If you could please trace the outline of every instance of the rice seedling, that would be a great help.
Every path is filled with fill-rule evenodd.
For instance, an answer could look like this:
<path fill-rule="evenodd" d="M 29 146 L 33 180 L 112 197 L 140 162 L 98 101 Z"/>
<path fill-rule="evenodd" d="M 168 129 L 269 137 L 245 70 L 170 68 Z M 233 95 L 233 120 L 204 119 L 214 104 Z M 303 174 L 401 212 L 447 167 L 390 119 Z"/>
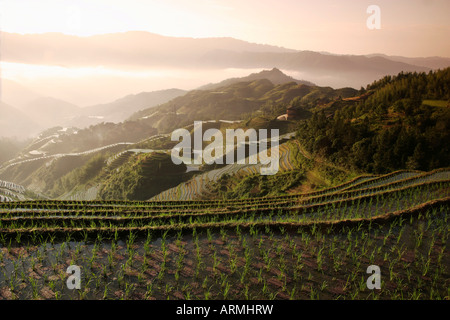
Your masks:
<path fill-rule="evenodd" d="M 376 187 L 366 183 L 366 188 L 356 188 L 345 192 L 323 191 L 308 197 L 293 211 L 291 201 L 298 201 L 299 195 L 278 198 L 242 199 L 225 202 L 131 202 L 107 201 L 92 203 L 72 202 L 33 202 L 33 209 L 43 207 L 42 211 L 23 213 L 27 220 L 13 222 L 0 218 L 2 226 L 40 229 L 26 236 L 31 243 L 42 242 L 33 255 L 28 256 L 14 248 L 25 247 L 29 252 L 24 235 L 0 233 L 0 242 L 5 250 L 0 250 L 0 264 L 10 261 L 10 256 L 20 262 L 14 275 L 0 276 L 0 281 L 19 290 L 20 278 L 26 278 L 28 271 L 46 263 L 50 268 L 44 279 L 57 275 L 66 276 L 60 266 L 65 263 L 80 264 L 90 273 L 85 280 L 94 289 L 85 296 L 103 298 L 113 293 L 108 283 L 118 284 L 122 291 L 121 298 L 135 297 L 131 293 L 156 281 L 150 294 L 142 293 L 147 298 L 180 298 L 176 288 L 167 295 L 164 285 L 183 286 L 191 279 L 221 279 L 228 275 L 227 298 L 271 298 L 275 297 L 308 298 L 311 294 L 303 283 L 301 290 L 294 290 L 296 283 L 310 281 L 319 285 L 313 289 L 312 298 L 322 298 L 323 293 L 334 290 L 335 276 L 343 280 L 336 298 L 393 298 L 400 299 L 409 297 L 414 288 L 431 288 L 419 297 L 444 297 L 448 294 L 444 285 L 446 253 L 444 245 L 448 240 L 447 215 L 442 205 L 415 215 L 400 215 L 386 223 L 364 219 L 412 207 L 434 197 L 436 191 L 448 187 L 448 183 L 417 186 L 413 180 L 399 180 L 387 187 L 379 179 Z M 387 279 L 396 289 L 375 294 L 361 290 L 361 272 L 366 264 L 381 264 L 387 272 Z M 223 297 L 224 286 L 211 285 L 208 281 L 209 292 L 185 291 L 180 295 L 196 299 L 201 298 Z M 37 220 L 36 217 L 52 217 L 51 208 L 58 208 L 78 219 L 57 219 Z M 363 219 L 343 226 L 336 225 L 326 226 L 327 220 L 339 222 L 340 219 Z M 52 228 L 68 228 L 57 241 Z M 233 284 L 241 284 L 242 289 L 238 295 L 232 292 Z M 124 292 L 127 284 L 135 284 L 128 297 Z M 266 282 L 272 276 L 278 287 Z M 55 288 L 51 288 L 57 298 L 62 298 Z M 232 212 L 235 207 L 240 209 L 239 214 Z M 20 208 L 20 203 L 10 205 Z M 28 292 L 33 292 L 30 283 Z M 410 183 L 414 188 L 402 184 Z M 5 269 L 0 265 L 3 275 Z"/>

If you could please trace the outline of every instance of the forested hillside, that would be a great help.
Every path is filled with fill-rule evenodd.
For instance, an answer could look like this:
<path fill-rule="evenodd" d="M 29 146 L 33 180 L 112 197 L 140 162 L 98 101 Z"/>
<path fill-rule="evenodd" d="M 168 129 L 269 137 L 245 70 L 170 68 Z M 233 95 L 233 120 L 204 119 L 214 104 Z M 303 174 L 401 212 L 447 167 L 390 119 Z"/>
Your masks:
<path fill-rule="evenodd" d="M 50 198 L 67 196 L 83 200 L 82 193 L 91 188 L 92 197 L 107 199 L 147 199 L 191 178 L 184 175 L 184 170 L 173 167 L 174 175 L 166 185 L 153 179 L 155 173 L 144 168 L 133 154 L 137 152 L 148 154 L 144 162 L 160 163 L 151 157 L 153 150 L 168 152 L 176 143 L 170 141 L 170 133 L 177 128 L 185 127 L 191 130 L 193 121 L 204 120 L 204 130 L 211 127 L 218 128 L 224 133 L 225 128 L 279 129 L 281 134 L 297 131 L 294 153 L 303 155 L 301 161 L 288 170 L 295 171 L 269 178 L 234 177 L 214 187 L 213 197 L 260 196 L 328 187 L 356 174 L 385 173 L 403 169 L 428 171 L 449 166 L 450 117 L 449 98 L 450 69 L 429 73 L 401 73 L 393 77 L 387 76 L 358 91 L 351 88 L 334 89 L 327 87 L 310 86 L 293 82 L 275 85 L 268 80 L 235 83 L 213 90 L 195 90 L 158 107 L 142 111 L 129 120 L 119 124 L 103 123 L 81 130 L 61 127 L 46 131 L 35 141 L 22 150 L 19 157 L 4 164 L 0 176 L 3 180 L 21 184 L 35 192 L 44 194 Z M 297 117 L 288 121 L 277 120 L 278 116 L 285 113 L 290 105 L 296 110 Z M 210 121 L 218 119 L 244 120 L 236 123 Z M 202 166 L 201 171 L 211 171 L 222 166 Z M 115 158 L 111 166 L 106 163 Z"/>
<path fill-rule="evenodd" d="M 148 108 L 134 114 L 129 120 L 143 119 L 154 126 L 160 132 L 170 132 L 177 128 L 183 127 L 191 124 L 195 121 L 204 120 L 235 120 L 246 119 L 263 114 L 275 117 L 286 112 L 286 108 L 293 103 L 305 108 L 312 108 L 319 102 L 323 103 L 333 101 L 339 98 L 353 97 L 358 91 L 351 88 L 335 89 L 328 87 L 311 86 L 294 82 L 290 82 L 276 85 L 266 79 L 235 83 L 211 90 L 195 90 L 155 108 Z"/>
<path fill-rule="evenodd" d="M 370 97 L 356 101 L 343 101 L 341 108 L 332 115 L 326 115 L 323 111 L 315 113 L 311 118 L 299 125 L 298 138 L 304 146 L 315 155 L 324 157 L 344 166 L 364 172 L 375 173 L 383 173 L 399 169 L 408 169 L 431 170 L 450 165 L 450 152 L 449 148 L 450 134 L 450 68 L 442 70 L 428 73 L 401 73 L 394 77 L 388 76 L 367 86 L 361 93 L 366 93 Z"/>

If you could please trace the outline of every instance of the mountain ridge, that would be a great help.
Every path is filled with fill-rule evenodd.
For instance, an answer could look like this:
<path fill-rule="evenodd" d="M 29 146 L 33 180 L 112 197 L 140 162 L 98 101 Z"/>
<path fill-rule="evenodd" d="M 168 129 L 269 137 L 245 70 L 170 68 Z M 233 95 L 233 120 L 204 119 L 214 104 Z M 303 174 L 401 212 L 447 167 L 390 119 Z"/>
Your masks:
<path fill-rule="evenodd" d="M 86 116 L 102 116 L 102 121 L 111 122 L 122 122 L 134 113 L 144 109 L 151 108 L 171 100 L 188 92 L 184 90 L 175 88 L 170 89 L 159 90 L 148 92 L 142 92 L 135 94 L 130 94 L 108 103 L 95 105 L 82 108 L 80 114 Z"/>
<path fill-rule="evenodd" d="M 46 194 L 61 195 L 61 187 L 68 192 L 77 191 L 77 181 L 82 181 L 88 189 L 105 181 L 101 173 L 110 174 L 126 186 L 126 182 L 116 167 L 105 167 L 111 157 L 127 163 L 126 150 L 132 153 L 151 153 L 157 150 L 168 152 L 177 143 L 170 140 L 170 132 L 178 128 L 192 128 L 193 121 L 206 121 L 204 129 L 215 127 L 224 130 L 226 125 L 234 128 L 279 128 L 280 132 L 287 133 L 297 130 L 297 139 L 307 153 L 318 157 L 318 163 L 322 164 L 326 161 L 334 166 L 374 173 L 402 169 L 406 165 L 409 169 L 430 170 L 448 165 L 448 148 L 445 144 L 449 120 L 448 103 L 448 88 L 441 89 L 448 82 L 450 68 L 443 72 L 425 73 L 400 73 L 394 78 L 386 76 L 360 90 L 345 88 L 336 90 L 329 87 L 313 87 L 292 82 L 277 86 L 266 79 L 232 84 L 218 91 L 214 90 L 206 91 L 194 90 L 152 110 L 140 114 L 120 124 L 104 123 L 71 133 L 60 130 L 53 143 L 35 142 L 16 159 L 11 161 L 12 168 L 0 171 L 0 176 L 3 180 L 21 184 L 35 192 Z M 285 120 L 278 118 L 290 106 L 294 107 L 296 115 Z M 225 125 L 217 119 L 242 120 L 236 124 L 226 121 Z M 434 159 L 424 161 L 426 152 L 433 154 Z M 48 159 L 41 159 L 39 155 L 45 153 Z M 115 188 L 116 182 L 111 182 L 110 187 Z M 375 152 L 376 156 L 366 156 Z"/>
<path fill-rule="evenodd" d="M 185 38 L 169 37 L 141 31 L 133 32 L 115 33 L 85 37 L 72 36 L 56 33 L 47 34 L 21 35 L 10 33 L 2 33 L 3 41 L 8 44 L 2 48 L 2 61 L 35 64 L 81 67 L 101 66 L 131 70 L 146 70 L 154 68 L 177 68 L 181 70 L 198 70 L 251 69 L 265 69 L 274 67 L 299 73 L 301 78 L 323 86 L 331 86 L 335 88 L 350 86 L 356 88 L 366 85 L 386 75 L 394 75 L 400 72 L 427 72 L 433 69 L 427 66 L 450 66 L 450 60 L 446 58 L 424 58 L 425 60 L 414 58 L 362 55 L 343 55 L 296 50 L 267 45 L 255 44 L 229 37 L 219 38 Z M 424 66 L 410 64 L 417 62 Z"/>
<path fill-rule="evenodd" d="M 247 76 L 243 77 L 239 77 L 227 79 L 222 81 L 218 83 L 211 83 L 197 88 L 197 90 L 210 90 L 215 89 L 235 83 L 241 82 L 245 82 L 263 79 L 267 79 L 276 85 L 291 82 L 295 82 L 298 84 L 303 84 L 311 86 L 315 86 L 315 84 L 311 82 L 304 80 L 297 80 L 285 74 L 279 69 L 274 67 L 272 70 L 263 70 L 257 73 L 253 73 Z"/>

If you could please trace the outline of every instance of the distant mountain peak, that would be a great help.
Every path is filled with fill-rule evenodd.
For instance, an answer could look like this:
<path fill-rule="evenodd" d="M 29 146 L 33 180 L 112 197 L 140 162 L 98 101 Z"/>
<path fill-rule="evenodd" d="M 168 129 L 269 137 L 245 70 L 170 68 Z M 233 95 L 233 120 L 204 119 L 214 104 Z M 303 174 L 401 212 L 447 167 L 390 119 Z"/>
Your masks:
<path fill-rule="evenodd" d="M 218 83 L 212 84 L 207 84 L 197 89 L 202 90 L 213 90 L 221 87 L 230 85 L 234 83 L 242 82 L 246 82 L 266 79 L 276 85 L 291 82 L 295 82 L 298 84 L 302 84 L 311 86 L 315 86 L 315 84 L 311 82 L 304 80 L 297 80 L 292 77 L 285 74 L 278 68 L 275 67 L 270 70 L 263 70 L 257 73 L 253 73 L 248 76 L 239 78 L 233 78 L 227 79 Z"/>
<path fill-rule="evenodd" d="M 272 72 L 279 73 L 283 73 L 282 71 L 275 67 L 271 70 L 264 70 L 261 72 Z"/>
<path fill-rule="evenodd" d="M 288 77 L 290 77 L 285 74 L 279 69 L 275 67 L 273 69 L 269 70 L 263 70 L 256 74 L 267 75 L 282 75 Z"/>

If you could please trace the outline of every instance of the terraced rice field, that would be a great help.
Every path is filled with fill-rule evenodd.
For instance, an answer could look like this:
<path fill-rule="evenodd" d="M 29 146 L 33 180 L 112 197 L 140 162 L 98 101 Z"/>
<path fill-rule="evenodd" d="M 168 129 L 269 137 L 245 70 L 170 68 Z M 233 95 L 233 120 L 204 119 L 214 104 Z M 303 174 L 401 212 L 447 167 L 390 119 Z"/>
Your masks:
<path fill-rule="evenodd" d="M 17 200 L 24 200 L 27 198 L 24 196 L 25 190 L 23 186 L 10 182 L 0 180 L 0 202 L 12 201 Z"/>
<path fill-rule="evenodd" d="M 129 149 L 121 152 L 113 156 L 107 160 L 107 164 L 111 170 L 119 167 L 125 163 L 129 158 L 132 155 L 136 153 L 146 153 L 151 152 L 154 150 L 138 149 Z M 158 134 L 142 140 L 137 143 L 139 143 L 155 141 L 161 139 L 166 138 L 170 135 L 164 134 Z"/>
<path fill-rule="evenodd" d="M 134 144 L 130 142 L 124 142 L 122 143 L 117 143 L 97 148 L 81 152 L 75 153 L 71 153 L 55 154 L 44 156 L 31 158 L 24 160 L 20 158 L 9 161 L 5 163 L 0 166 L 0 171 L 3 172 L 12 167 L 20 165 L 27 164 L 37 161 L 46 160 L 53 160 L 65 157 L 76 157 L 91 154 L 97 153 L 108 149 L 112 149 Z"/>
<path fill-rule="evenodd" d="M 99 188 L 99 184 L 95 186 L 91 187 L 86 190 L 78 191 L 73 193 L 67 194 L 61 197 L 60 200 L 71 200 L 80 201 L 84 200 L 89 201 L 97 199 Z"/>
<path fill-rule="evenodd" d="M 110 169 L 113 170 L 119 167 L 125 163 L 125 162 L 135 153 L 129 150 L 125 150 L 115 155 L 107 160 L 107 164 Z"/>
<path fill-rule="evenodd" d="M 250 164 L 233 164 L 227 165 L 219 169 L 212 170 L 206 173 L 197 175 L 188 181 L 180 184 L 157 195 L 151 199 L 152 201 L 173 200 L 193 200 L 208 193 L 210 183 L 218 181 L 224 174 L 243 176 L 255 174 L 260 174 L 261 164 Z M 294 168 L 293 148 L 295 148 L 295 144 L 288 142 L 279 145 L 279 172 L 293 170 Z"/>
<path fill-rule="evenodd" d="M 0 203 L 0 297 L 6 299 L 303 299 L 449 299 L 449 290 L 448 211 L 450 200 L 450 170 L 444 169 L 428 173 L 403 171 L 381 176 L 363 176 L 330 189 L 305 194 L 223 201 L 21 201 Z M 71 290 L 66 287 L 67 269 L 70 265 L 81 266 L 81 290 Z M 369 265 L 378 265 L 381 270 L 381 290 L 369 290 L 366 285 Z M 186 187 L 186 194 L 193 194 L 197 186 Z"/>

